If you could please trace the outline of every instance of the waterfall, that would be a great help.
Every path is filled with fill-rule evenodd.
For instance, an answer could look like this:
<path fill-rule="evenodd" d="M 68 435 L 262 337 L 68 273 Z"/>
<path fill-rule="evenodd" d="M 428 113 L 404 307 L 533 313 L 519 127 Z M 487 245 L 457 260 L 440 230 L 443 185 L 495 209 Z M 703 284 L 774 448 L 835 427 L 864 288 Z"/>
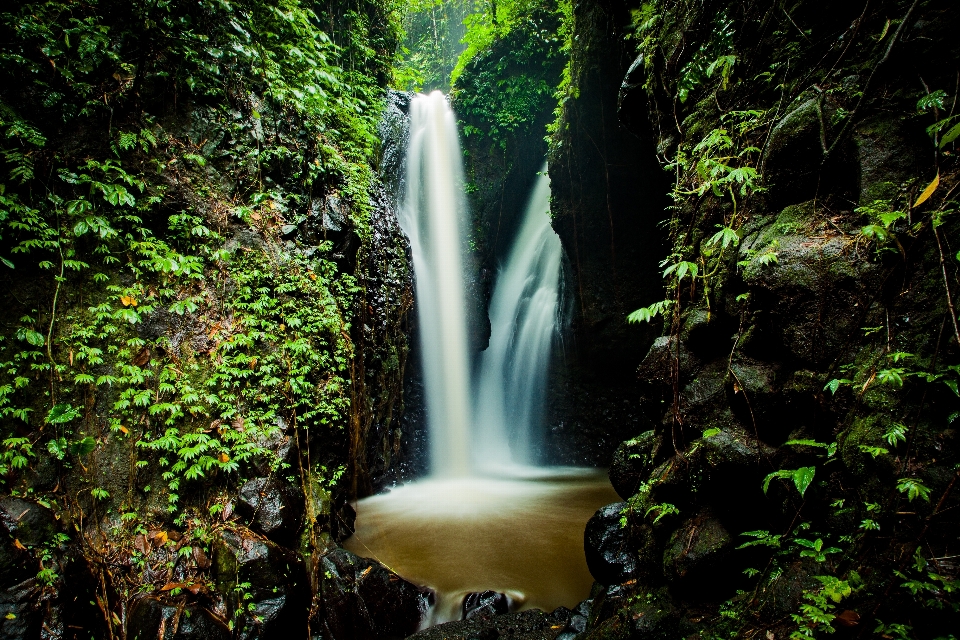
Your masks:
<path fill-rule="evenodd" d="M 540 426 L 548 362 L 557 326 L 562 250 L 560 240 L 551 227 L 549 213 L 550 183 L 544 166 L 529 200 L 519 231 L 505 264 L 499 273 L 490 305 L 491 336 L 488 349 L 482 354 L 477 379 L 474 414 L 476 423 L 474 453 L 477 466 L 489 469 L 532 464 L 536 433 Z"/>
<path fill-rule="evenodd" d="M 423 365 L 430 450 L 431 474 L 443 476 L 462 476 L 471 474 L 469 429 L 471 421 L 470 382 L 470 361 L 467 345 L 462 249 L 465 225 L 465 207 L 461 153 L 454 115 L 442 93 L 434 92 L 428 96 L 418 95 L 411 103 L 405 203 L 400 216 L 400 224 L 410 241 L 416 278 L 416 290 Z"/>
<path fill-rule="evenodd" d="M 562 247 L 549 222 L 550 187 L 544 166 L 530 198 L 515 241 L 498 277 L 490 305 L 491 337 L 488 349 L 480 355 L 475 388 L 471 382 L 466 323 L 463 249 L 466 213 L 461 155 L 455 117 L 442 93 L 416 96 L 411 103 L 405 199 L 400 222 L 411 243 L 416 279 L 416 290 L 425 387 L 431 473 L 436 476 L 470 476 L 477 471 L 500 472 L 533 463 L 534 436 L 541 423 L 547 365 L 557 326 Z"/>

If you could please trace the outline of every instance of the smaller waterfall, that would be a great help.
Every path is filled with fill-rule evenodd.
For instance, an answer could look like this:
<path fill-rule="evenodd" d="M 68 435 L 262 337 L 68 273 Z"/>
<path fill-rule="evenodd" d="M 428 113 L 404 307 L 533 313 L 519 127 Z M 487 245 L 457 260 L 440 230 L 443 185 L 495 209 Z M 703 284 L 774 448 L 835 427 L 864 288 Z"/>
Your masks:
<path fill-rule="evenodd" d="M 410 240 L 416 276 L 416 290 L 422 349 L 430 444 L 431 474 L 442 476 L 464 476 L 470 474 L 469 442 L 470 418 L 470 367 L 467 344 L 462 248 L 465 211 L 461 155 L 455 117 L 443 94 L 434 91 L 430 96 L 418 95 L 412 100 L 410 110 L 410 133 L 407 160 L 407 190 L 399 223 Z"/>
<path fill-rule="evenodd" d="M 559 238 L 551 227 L 549 213 L 550 183 L 544 166 L 530 198 L 517 236 L 505 264 L 499 274 L 490 305 L 491 336 L 488 349 L 482 354 L 477 377 L 477 392 L 475 398 L 474 462 L 478 467 L 490 470 L 518 465 L 533 465 L 533 444 L 541 422 L 548 363 L 553 340 L 557 330 L 562 249 Z"/>

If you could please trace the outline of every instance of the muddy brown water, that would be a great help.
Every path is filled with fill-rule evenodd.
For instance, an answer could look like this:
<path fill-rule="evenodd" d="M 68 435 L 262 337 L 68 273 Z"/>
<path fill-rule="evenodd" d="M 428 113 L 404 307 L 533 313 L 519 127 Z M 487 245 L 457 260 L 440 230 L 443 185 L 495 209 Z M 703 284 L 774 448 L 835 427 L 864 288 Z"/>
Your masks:
<path fill-rule="evenodd" d="M 549 612 L 559 606 L 571 608 L 587 597 L 593 581 L 584 559 L 583 532 L 588 519 L 601 507 L 620 500 L 612 488 L 604 470 L 558 468 L 529 470 L 524 477 L 478 477 L 421 480 L 357 502 L 356 532 L 343 546 L 357 555 L 374 558 L 409 581 L 436 591 L 436 600 L 423 627 L 460 618 L 461 601 L 467 593 L 493 590 L 509 595 L 514 610 L 538 608 Z"/>

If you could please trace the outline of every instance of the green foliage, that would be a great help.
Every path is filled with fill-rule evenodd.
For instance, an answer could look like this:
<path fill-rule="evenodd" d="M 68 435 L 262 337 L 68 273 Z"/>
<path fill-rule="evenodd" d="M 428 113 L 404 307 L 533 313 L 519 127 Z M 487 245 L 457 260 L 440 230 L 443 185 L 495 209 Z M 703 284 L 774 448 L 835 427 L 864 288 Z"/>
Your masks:
<path fill-rule="evenodd" d="M 770 483 L 774 478 L 787 479 L 792 480 L 801 496 L 804 496 L 805 492 L 811 483 L 815 475 L 816 467 L 802 467 L 794 470 L 778 470 L 771 473 L 766 476 L 762 485 L 764 493 L 767 493 Z"/>

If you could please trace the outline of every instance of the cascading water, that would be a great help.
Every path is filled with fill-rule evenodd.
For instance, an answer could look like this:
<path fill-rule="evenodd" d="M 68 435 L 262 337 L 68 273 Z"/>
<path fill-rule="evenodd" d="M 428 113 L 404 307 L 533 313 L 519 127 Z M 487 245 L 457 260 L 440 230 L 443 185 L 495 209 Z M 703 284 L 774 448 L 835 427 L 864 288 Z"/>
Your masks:
<path fill-rule="evenodd" d="M 546 382 L 546 370 L 557 326 L 562 246 L 550 224 L 549 211 L 550 185 L 545 165 L 538 177 L 524 215 L 520 229 L 507 261 L 499 274 L 490 305 L 491 336 L 489 346 L 481 356 L 478 375 L 475 410 L 474 464 L 481 470 L 502 471 L 532 463 L 535 434 L 538 430 Z"/>
<path fill-rule="evenodd" d="M 480 356 L 476 389 L 471 384 L 465 310 L 463 259 L 465 204 L 459 144 L 453 113 L 442 94 L 415 97 L 411 104 L 406 190 L 400 224 L 410 240 L 414 262 L 431 457 L 431 476 L 358 502 L 355 534 L 344 544 L 352 552 L 377 559 L 411 581 L 435 590 L 436 601 L 422 622 L 423 627 L 459 618 L 466 593 L 493 590 L 509 595 L 512 609 L 572 607 L 588 595 L 592 580 L 583 555 L 583 526 L 598 507 L 619 500 L 602 471 L 575 469 L 532 469 L 532 435 L 539 425 L 547 362 L 557 326 L 561 246 L 549 223 L 549 181 L 540 175 L 510 255 L 499 275 L 490 306 L 491 336 L 489 348 Z"/>
<path fill-rule="evenodd" d="M 469 360 L 467 348 L 462 246 L 465 211 L 461 157 L 455 117 L 442 93 L 434 92 L 428 96 L 417 96 L 410 106 L 410 134 L 407 161 L 407 192 L 400 220 L 401 226 L 410 240 L 416 277 L 416 288 L 427 405 L 427 416 L 431 445 L 431 473 L 440 476 L 465 476 L 471 471 L 469 454 L 470 396 Z"/>

